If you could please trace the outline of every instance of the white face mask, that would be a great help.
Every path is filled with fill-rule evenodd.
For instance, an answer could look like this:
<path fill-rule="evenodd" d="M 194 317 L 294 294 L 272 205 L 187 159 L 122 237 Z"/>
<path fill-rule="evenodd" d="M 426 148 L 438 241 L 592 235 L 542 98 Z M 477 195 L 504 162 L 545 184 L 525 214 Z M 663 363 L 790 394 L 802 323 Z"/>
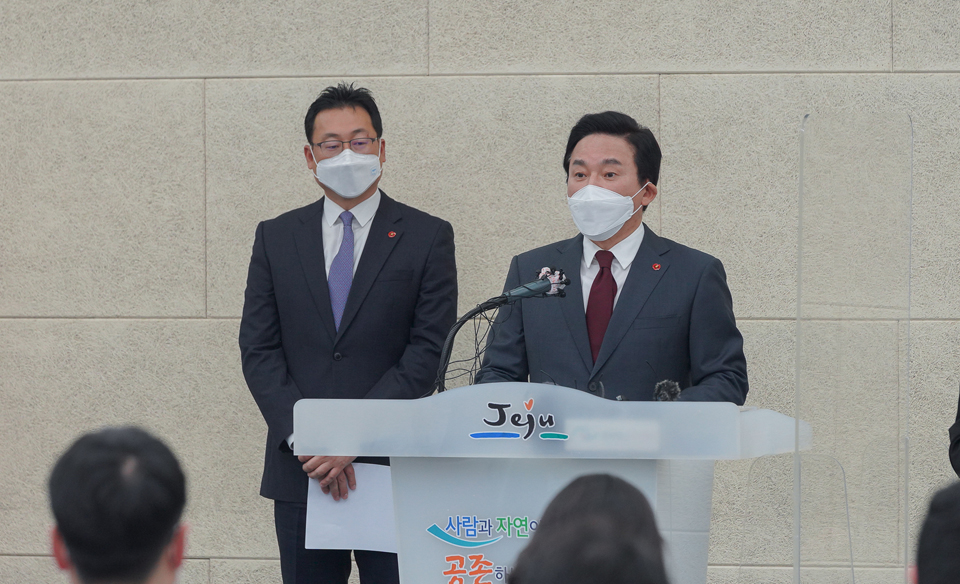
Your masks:
<path fill-rule="evenodd" d="M 379 155 L 379 139 L 378 142 L 378 154 L 359 154 L 346 147 L 341 153 L 333 157 L 316 162 L 315 176 L 318 181 L 345 199 L 352 199 L 361 195 L 381 174 L 381 167 Z"/>
<path fill-rule="evenodd" d="M 571 214 L 576 225 L 584 236 L 593 241 L 605 241 L 617 233 L 620 229 L 640 208 L 634 210 L 633 199 L 651 183 L 647 183 L 631 197 L 625 197 L 616 192 L 593 185 L 587 185 L 579 190 L 567 199 Z"/>

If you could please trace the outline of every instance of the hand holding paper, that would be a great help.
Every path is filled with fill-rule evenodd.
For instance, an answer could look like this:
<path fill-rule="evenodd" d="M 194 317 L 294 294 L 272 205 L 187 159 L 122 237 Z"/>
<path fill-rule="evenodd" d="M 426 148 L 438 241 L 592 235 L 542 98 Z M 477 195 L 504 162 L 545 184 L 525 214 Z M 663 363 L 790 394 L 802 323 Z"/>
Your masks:
<path fill-rule="evenodd" d="M 341 498 L 346 499 L 348 495 L 348 490 L 356 490 L 356 485 L 355 470 L 353 464 L 348 464 L 328 485 L 324 486 L 322 481 L 320 484 L 323 494 L 330 494 L 336 502 Z"/>
<path fill-rule="evenodd" d="M 303 463 L 303 469 L 311 479 L 317 479 L 324 494 L 331 494 L 336 502 L 341 498 L 347 499 L 349 490 L 356 490 L 356 483 L 355 472 L 352 463 L 355 457 L 313 456 L 302 455 L 297 458 Z"/>

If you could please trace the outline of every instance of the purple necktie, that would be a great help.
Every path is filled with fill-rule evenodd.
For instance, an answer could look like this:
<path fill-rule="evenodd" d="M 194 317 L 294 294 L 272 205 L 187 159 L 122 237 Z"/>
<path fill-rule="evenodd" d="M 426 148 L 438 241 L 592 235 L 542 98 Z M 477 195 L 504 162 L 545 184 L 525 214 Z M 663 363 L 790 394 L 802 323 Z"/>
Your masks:
<path fill-rule="evenodd" d="M 332 261 L 328 278 L 328 284 L 335 325 L 338 331 L 352 282 L 354 262 L 354 235 L 352 227 L 353 215 L 349 211 L 345 211 L 339 215 L 343 225 L 343 238 L 337 254 Z"/>

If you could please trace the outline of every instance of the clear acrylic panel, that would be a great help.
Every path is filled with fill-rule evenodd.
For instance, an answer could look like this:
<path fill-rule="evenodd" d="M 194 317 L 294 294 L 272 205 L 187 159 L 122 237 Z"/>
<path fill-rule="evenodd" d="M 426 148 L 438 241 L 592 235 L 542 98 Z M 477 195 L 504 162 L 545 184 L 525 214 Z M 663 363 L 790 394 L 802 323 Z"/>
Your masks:
<path fill-rule="evenodd" d="M 842 467 L 836 459 L 823 455 L 802 453 L 798 456 L 792 455 L 764 456 L 753 461 L 748 474 L 745 497 L 750 502 L 741 526 L 738 582 L 770 582 L 771 574 L 763 569 L 772 566 L 789 566 L 794 562 L 795 543 L 793 530 L 781 528 L 794 523 L 799 508 L 801 531 L 819 533 L 820 539 L 802 538 L 800 553 L 801 558 L 819 557 L 819 561 L 814 565 L 809 562 L 796 565 L 799 581 L 853 582 L 852 563 L 852 548 L 847 487 Z M 799 507 L 793 490 L 794 476 L 798 470 L 800 475 Z M 828 566 L 832 572 L 825 578 L 816 573 Z M 789 577 L 781 569 L 777 580 L 789 581 Z M 817 477 L 816 481 L 802 481 L 803 476 Z"/>
<path fill-rule="evenodd" d="M 906 114 L 846 110 L 811 113 L 801 126 L 795 418 L 812 424 L 814 448 L 807 454 L 796 453 L 793 465 L 793 562 L 795 582 L 811 581 L 816 571 L 839 572 L 830 580 L 855 582 L 861 568 L 903 568 L 905 572 L 908 544 L 906 451 L 908 431 L 908 412 L 912 183 L 912 122 Z"/>

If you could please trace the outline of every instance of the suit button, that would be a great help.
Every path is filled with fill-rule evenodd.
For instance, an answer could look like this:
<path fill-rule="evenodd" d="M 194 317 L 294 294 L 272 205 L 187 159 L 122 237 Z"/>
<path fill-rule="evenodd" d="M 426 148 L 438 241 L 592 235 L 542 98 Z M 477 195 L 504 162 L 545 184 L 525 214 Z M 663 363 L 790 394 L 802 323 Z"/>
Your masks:
<path fill-rule="evenodd" d="M 343 357 L 341 353 L 337 352 L 335 354 L 334 352 L 333 358 L 335 361 L 339 361 L 342 360 Z"/>
<path fill-rule="evenodd" d="M 591 393 L 595 393 L 599 390 L 599 386 L 597 382 L 590 382 L 588 385 L 588 389 Z"/>

